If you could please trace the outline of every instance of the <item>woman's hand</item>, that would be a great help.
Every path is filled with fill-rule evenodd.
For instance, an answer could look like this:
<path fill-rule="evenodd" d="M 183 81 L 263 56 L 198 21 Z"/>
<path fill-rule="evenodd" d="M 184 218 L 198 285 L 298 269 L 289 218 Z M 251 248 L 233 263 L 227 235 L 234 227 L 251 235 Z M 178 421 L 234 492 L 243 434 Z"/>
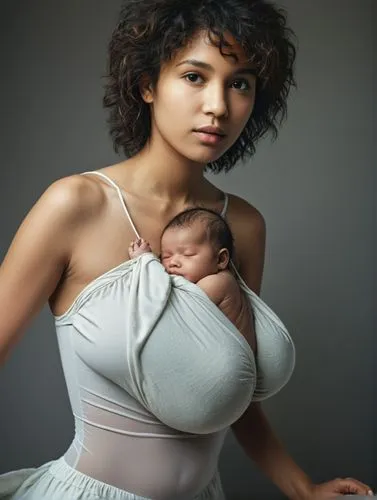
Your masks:
<path fill-rule="evenodd" d="M 373 496 L 373 493 L 370 487 L 363 483 L 355 479 L 347 477 L 343 479 L 339 478 L 324 483 L 312 485 L 311 490 L 305 498 L 305 500 L 324 500 L 336 498 L 345 495 L 361 495 L 362 497 Z"/>

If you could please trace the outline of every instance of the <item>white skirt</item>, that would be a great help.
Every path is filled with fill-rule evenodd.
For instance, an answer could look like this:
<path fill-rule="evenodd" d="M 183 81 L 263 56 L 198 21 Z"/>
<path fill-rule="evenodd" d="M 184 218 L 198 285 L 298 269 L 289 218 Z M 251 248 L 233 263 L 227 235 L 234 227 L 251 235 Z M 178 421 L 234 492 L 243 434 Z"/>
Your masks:
<path fill-rule="evenodd" d="M 49 462 L 38 468 L 30 468 L 13 471 L 0 475 L 0 500 L 6 500 L 151 500 L 120 489 L 95 479 L 74 469 L 68 465 L 63 458 Z M 213 479 L 201 493 L 195 496 L 195 500 L 225 500 L 218 472 Z"/>

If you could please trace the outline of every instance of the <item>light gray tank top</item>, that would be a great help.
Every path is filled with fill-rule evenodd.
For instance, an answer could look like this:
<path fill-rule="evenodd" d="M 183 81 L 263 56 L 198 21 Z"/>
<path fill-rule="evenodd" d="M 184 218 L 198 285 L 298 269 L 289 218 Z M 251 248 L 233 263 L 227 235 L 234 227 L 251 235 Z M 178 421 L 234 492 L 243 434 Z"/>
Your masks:
<path fill-rule="evenodd" d="M 202 464 L 195 451 L 195 459 L 202 469 L 200 483 L 209 480 L 216 467 L 217 458 L 227 428 L 239 418 L 251 402 L 266 399 L 280 390 L 288 381 L 294 368 L 295 352 L 293 343 L 284 325 L 272 310 L 250 289 L 238 274 L 239 283 L 249 299 L 254 315 L 258 352 L 256 359 L 247 342 L 237 329 L 199 287 L 180 276 L 168 275 L 155 255 L 148 253 L 135 259 L 124 262 L 98 277 L 86 286 L 63 315 L 55 317 L 60 353 L 76 426 L 75 439 L 66 455 L 67 462 L 85 472 L 92 471 L 98 455 L 119 457 L 120 437 L 128 437 L 123 444 L 123 450 L 130 446 L 131 438 L 139 438 L 135 453 L 141 453 L 146 440 L 200 440 Z M 136 237 L 141 237 L 130 216 L 121 190 L 112 180 L 100 172 L 84 172 L 102 177 L 116 190 L 123 208 Z M 150 444 L 148 454 L 157 447 L 161 455 L 160 445 Z M 222 216 L 226 214 L 228 199 L 226 194 Z M 185 455 L 190 457 L 190 452 L 185 448 Z M 131 474 L 126 481 L 129 486 Z"/>

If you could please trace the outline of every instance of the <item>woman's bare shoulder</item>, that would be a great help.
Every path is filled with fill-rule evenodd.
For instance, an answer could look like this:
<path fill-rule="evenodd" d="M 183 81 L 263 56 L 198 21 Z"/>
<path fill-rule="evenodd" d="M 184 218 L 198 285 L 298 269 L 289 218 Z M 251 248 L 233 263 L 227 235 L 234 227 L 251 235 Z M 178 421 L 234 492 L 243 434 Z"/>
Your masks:
<path fill-rule="evenodd" d="M 266 225 L 265 220 L 262 214 L 254 205 L 242 198 L 233 194 L 230 195 L 228 212 L 227 217 L 234 237 L 235 251 L 234 262 L 244 280 L 247 284 L 255 293 L 259 294 L 260 292 L 264 263 L 266 236 Z"/>
<path fill-rule="evenodd" d="M 50 184 L 38 201 L 39 204 L 43 205 L 47 208 L 54 210 L 58 210 L 61 215 L 92 215 L 103 207 L 106 197 L 103 189 L 99 182 L 89 176 L 75 174 L 65 177 L 59 179 Z"/>
<path fill-rule="evenodd" d="M 261 212 L 252 204 L 243 198 L 234 194 L 229 194 L 229 205 L 227 214 L 232 223 L 237 226 L 242 226 L 246 224 L 254 230 L 260 231 L 265 229 L 265 220 Z"/>

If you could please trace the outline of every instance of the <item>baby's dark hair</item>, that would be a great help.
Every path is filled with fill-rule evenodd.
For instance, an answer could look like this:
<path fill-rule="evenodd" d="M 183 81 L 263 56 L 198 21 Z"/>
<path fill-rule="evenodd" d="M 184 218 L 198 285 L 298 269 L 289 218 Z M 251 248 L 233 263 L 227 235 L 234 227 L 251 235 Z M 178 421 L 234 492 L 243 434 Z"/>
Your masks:
<path fill-rule="evenodd" d="M 287 27 L 285 12 L 266 0 L 124 0 L 119 21 L 110 40 L 107 80 L 103 102 L 105 107 L 109 109 L 109 123 L 115 151 L 122 149 L 126 156 L 131 157 L 140 151 L 148 141 L 151 131 L 150 106 L 143 101 L 140 91 L 140 82 L 147 75 L 153 86 L 157 83 L 162 65 L 172 60 L 177 51 L 185 47 L 195 34 L 203 30 L 207 32 L 212 42 L 224 54 L 223 49 L 229 47 L 225 37 L 229 32 L 242 47 L 250 61 L 254 64 L 257 77 L 255 104 L 251 117 L 237 141 L 217 160 L 208 164 L 206 169 L 216 173 L 230 170 L 238 161 L 254 154 L 256 141 L 270 131 L 275 139 L 278 133 L 278 127 L 287 115 L 287 99 L 290 88 L 296 84 L 293 73 L 296 50 L 292 41 L 293 31 Z"/>
<path fill-rule="evenodd" d="M 230 259 L 232 258 L 234 250 L 234 242 L 232 233 L 228 223 L 218 212 L 210 209 L 199 207 L 195 207 L 183 211 L 179 213 L 173 218 L 169 222 L 162 231 L 162 236 L 167 230 L 177 228 L 188 227 L 197 221 L 204 222 L 208 239 L 217 251 L 224 247 L 228 250 Z"/>

